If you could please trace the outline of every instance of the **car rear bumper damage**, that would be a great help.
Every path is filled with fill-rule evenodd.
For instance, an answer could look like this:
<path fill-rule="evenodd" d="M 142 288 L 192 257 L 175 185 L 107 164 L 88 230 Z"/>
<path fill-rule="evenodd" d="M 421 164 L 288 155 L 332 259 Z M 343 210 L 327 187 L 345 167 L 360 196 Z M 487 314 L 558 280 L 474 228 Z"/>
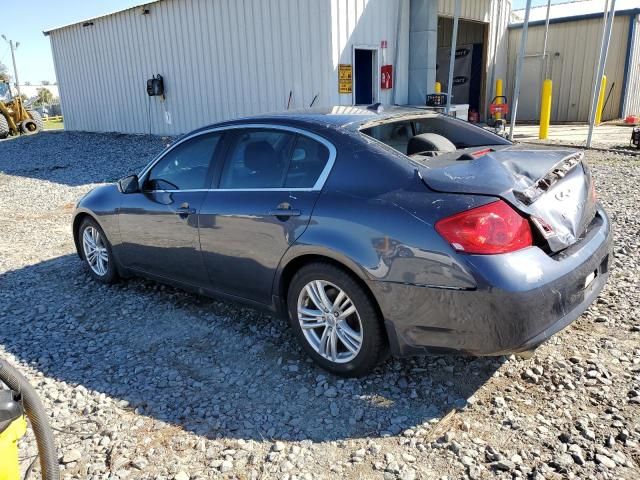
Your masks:
<path fill-rule="evenodd" d="M 468 290 L 450 289 L 379 281 L 371 282 L 371 287 L 381 306 L 393 354 L 402 356 L 426 353 L 467 353 L 475 355 L 498 355 L 522 352 L 533 349 L 577 319 L 597 297 L 607 281 L 611 259 L 612 234 L 609 221 L 603 209 L 599 209 L 590 229 L 580 241 L 559 254 L 551 256 L 534 247 L 503 255 L 467 256 L 467 263 L 477 280 L 477 288 Z"/>

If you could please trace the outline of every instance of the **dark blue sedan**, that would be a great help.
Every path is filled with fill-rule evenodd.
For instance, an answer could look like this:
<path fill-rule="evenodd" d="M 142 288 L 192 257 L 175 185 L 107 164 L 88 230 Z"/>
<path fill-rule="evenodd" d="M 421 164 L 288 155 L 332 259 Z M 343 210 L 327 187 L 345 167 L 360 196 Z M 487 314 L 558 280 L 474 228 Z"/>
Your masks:
<path fill-rule="evenodd" d="M 523 148 L 473 125 L 426 110 L 375 106 L 368 108 L 347 107 L 262 116 L 226 122 L 199 129 L 176 140 L 137 175 L 95 189 L 79 201 L 72 222 L 77 251 L 92 277 L 103 283 L 138 274 L 203 294 L 245 302 L 286 315 L 302 346 L 319 365 L 339 375 L 364 375 L 389 354 L 410 355 L 431 352 L 457 352 L 483 356 L 530 351 L 577 318 L 594 301 L 607 280 L 610 262 L 611 236 L 609 219 L 596 199 L 592 178 L 580 151 Z"/>

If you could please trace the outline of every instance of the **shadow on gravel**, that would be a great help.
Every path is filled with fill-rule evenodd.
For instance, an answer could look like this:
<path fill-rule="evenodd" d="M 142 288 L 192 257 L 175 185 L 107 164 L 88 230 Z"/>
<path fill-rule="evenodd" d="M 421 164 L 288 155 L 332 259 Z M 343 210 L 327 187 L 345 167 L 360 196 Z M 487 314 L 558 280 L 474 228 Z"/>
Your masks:
<path fill-rule="evenodd" d="M 148 135 L 129 135 L 114 133 L 103 134 L 97 133 L 54 131 L 47 131 L 31 136 L 24 136 L 0 143 L 0 172 L 10 175 L 26 177 L 72 186 L 114 181 L 132 173 L 137 173 L 156 155 L 165 147 L 169 140 L 161 137 Z"/>
<path fill-rule="evenodd" d="M 84 402 L 60 399 L 72 408 L 95 410 L 99 392 L 124 401 L 144 415 L 172 423 L 209 438 L 282 439 L 323 441 L 399 434 L 403 430 L 440 419 L 453 408 L 464 406 L 466 399 L 491 377 L 500 364 L 498 359 L 433 357 L 389 361 L 367 378 L 342 380 L 327 374 L 308 362 L 283 321 L 251 309 L 196 296 L 146 280 L 127 280 L 109 288 L 95 283 L 83 272 L 77 256 L 69 255 L 0 275 L 0 341 L 7 351 L 50 377 L 97 392 Z M 40 394 L 55 402 L 58 394 L 51 389 L 41 389 Z"/>

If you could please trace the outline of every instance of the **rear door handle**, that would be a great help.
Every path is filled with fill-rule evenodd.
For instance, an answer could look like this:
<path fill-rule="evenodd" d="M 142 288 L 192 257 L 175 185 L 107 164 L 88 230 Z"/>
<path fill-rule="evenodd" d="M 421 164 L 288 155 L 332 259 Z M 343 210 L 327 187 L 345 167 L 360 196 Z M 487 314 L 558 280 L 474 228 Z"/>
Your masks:
<path fill-rule="evenodd" d="M 273 210 L 269 211 L 269 215 L 271 216 L 280 217 L 288 217 L 299 216 L 301 215 L 301 211 L 297 209 L 278 208 L 278 209 Z"/>

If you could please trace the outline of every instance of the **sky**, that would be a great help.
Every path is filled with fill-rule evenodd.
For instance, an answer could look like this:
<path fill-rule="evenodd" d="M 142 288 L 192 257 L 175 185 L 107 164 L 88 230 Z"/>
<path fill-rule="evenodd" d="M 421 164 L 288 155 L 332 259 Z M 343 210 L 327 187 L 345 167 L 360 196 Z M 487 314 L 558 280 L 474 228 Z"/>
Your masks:
<path fill-rule="evenodd" d="M 16 59 L 20 83 L 29 82 L 33 84 L 39 84 L 44 80 L 51 82 L 55 82 L 55 75 L 49 39 L 41 33 L 45 30 L 123 9 L 142 3 L 142 0 L 30 0 L 28 6 L 18 8 L 20 12 L 10 16 L 10 21 L 0 22 L 0 34 L 4 34 L 7 38 L 21 43 L 16 52 Z M 9 45 L 0 38 L 0 61 L 8 67 L 10 73 L 13 74 Z M 526 0 L 513 0 L 513 9 L 524 8 Z M 547 0 L 532 0 L 533 5 L 544 5 Z M 561 0 L 552 0 L 552 3 L 561 3 Z"/>
<path fill-rule="evenodd" d="M 2 15 L 4 21 L 0 23 L 0 34 L 4 34 L 7 38 L 21 43 L 15 52 L 20 83 L 30 82 L 34 84 L 40 84 L 42 80 L 55 82 L 55 74 L 49 39 L 43 35 L 43 31 L 52 28 L 123 9 L 142 3 L 142 0 L 29 0 L 28 5 L 16 6 L 16 13 L 8 16 Z M 0 37 L 0 61 L 7 66 L 9 72 L 13 77 L 13 69 L 9 45 Z"/>

